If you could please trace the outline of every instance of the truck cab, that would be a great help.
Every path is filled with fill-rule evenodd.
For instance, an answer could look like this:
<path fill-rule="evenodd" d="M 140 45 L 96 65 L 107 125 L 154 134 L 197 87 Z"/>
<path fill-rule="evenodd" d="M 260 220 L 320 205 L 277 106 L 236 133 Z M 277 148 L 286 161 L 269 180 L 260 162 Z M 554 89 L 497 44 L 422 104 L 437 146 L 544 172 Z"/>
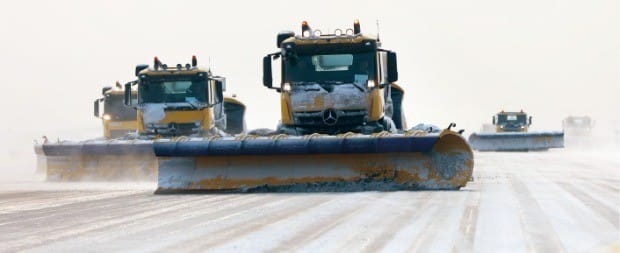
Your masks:
<path fill-rule="evenodd" d="M 95 100 L 94 103 L 94 116 L 102 120 L 104 138 L 108 139 L 119 138 L 136 131 L 137 127 L 137 113 L 135 108 L 125 106 L 124 101 L 124 93 L 123 88 L 120 83 L 117 82 L 115 87 L 109 86 L 102 88 L 102 97 Z M 135 90 L 132 90 L 130 95 L 132 99 L 136 99 L 137 94 Z"/>
<path fill-rule="evenodd" d="M 226 99 L 228 104 L 236 106 L 230 116 L 236 119 L 227 121 L 226 117 L 225 100 L 223 94 L 225 87 L 225 77 L 213 76 L 210 70 L 197 67 L 197 61 L 194 55 L 191 64 L 178 64 L 174 67 L 164 64 L 155 56 L 152 69 L 147 65 L 137 65 L 135 72 L 137 79 L 136 81 L 125 85 L 125 102 L 130 106 L 137 109 L 138 122 L 137 127 L 139 135 L 153 137 L 198 136 L 202 136 L 227 133 L 227 129 L 235 129 L 232 134 L 243 132 L 245 127 L 243 117 L 245 106 L 240 102 L 233 98 Z M 130 91 L 133 86 L 137 86 L 137 101 L 130 100 Z M 228 121 L 243 125 L 227 126 Z"/>
<path fill-rule="evenodd" d="M 529 127 L 532 123 L 532 118 L 531 116 L 528 118 L 527 114 L 521 110 L 522 111 L 516 112 L 508 112 L 502 111 L 493 116 L 492 122 L 495 126 L 496 132 L 527 132 Z"/>
<path fill-rule="evenodd" d="M 281 94 L 281 121 L 277 131 L 285 134 L 300 135 L 315 133 L 334 134 L 353 132 L 368 134 L 384 131 L 394 132 L 406 128 L 401 106 L 404 91 L 394 83 L 398 77 L 396 62 L 396 53 L 380 48 L 381 43 L 377 37 L 361 34 L 359 22 L 355 20 L 353 29 L 336 29 L 332 34 L 324 34 L 319 30 L 312 30 L 306 21 L 302 22 L 302 32 L 299 36 L 292 32 L 280 32 L 277 37 L 278 52 L 267 55 L 263 60 L 263 83 L 265 87 L 274 89 Z M 281 81 L 279 85 L 273 85 L 272 70 L 272 63 L 275 59 L 280 61 Z"/>

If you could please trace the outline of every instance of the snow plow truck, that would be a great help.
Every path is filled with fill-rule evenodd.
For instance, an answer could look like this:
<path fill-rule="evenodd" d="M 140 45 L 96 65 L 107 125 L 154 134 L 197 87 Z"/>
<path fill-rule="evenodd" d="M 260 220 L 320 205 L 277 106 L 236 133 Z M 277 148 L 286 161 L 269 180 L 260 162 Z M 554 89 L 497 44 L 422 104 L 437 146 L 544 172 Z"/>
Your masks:
<path fill-rule="evenodd" d="M 137 126 L 136 115 L 136 109 L 124 106 L 124 90 L 122 85 L 117 81 L 115 86 L 106 86 L 102 88 L 102 97 L 94 100 L 94 117 L 101 119 L 103 128 L 103 138 L 108 139 L 112 139 L 121 137 L 135 131 Z M 37 173 L 46 173 L 47 161 L 41 145 L 35 145 L 35 153 L 37 157 Z M 136 95 L 135 91 L 132 91 L 132 98 Z"/>
<path fill-rule="evenodd" d="M 137 126 L 136 109 L 124 106 L 124 98 L 125 94 L 123 86 L 118 81 L 114 87 L 108 86 L 102 88 L 102 97 L 94 101 L 94 116 L 102 120 L 103 132 L 103 137 L 106 139 L 112 139 L 119 138 L 136 131 Z M 132 89 L 131 94 L 132 99 L 136 100 L 136 91 Z"/>
<path fill-rule="evenodd" d="M 586 116 L 569 116 L 564 119 L 562 123 L 565 134 L 571 136 L 591 136 L 595 123 L 596 122 L 590 118 L 592 117 Z"/>
<path fill-rule="evenodd" d="M 553 131 L 533 132 L 528 130 L 532 122 L 532 117 L 527 115 L 523 110 L 513 112 L 501 111 L 492 117 L 492 123 L 495 127 L 495 132 L 487 133 L 474 133 L 470 135 L 469 142 L 474 150 L 483 151 L 519 151 L 542 150 L 547 150 L 551 148 L 564 148 L 564 133 L 561 131 Z"/>
<path fill-rule="evenodd" d="M 46 171 L 47 181 L 95 181 L 126 180 L 155 181 L 157 174 L 157 161 L 153 151 L 153 141 L 162 138 L 172 138 L 178 140 L 195 136 L 233 135 L 245 132 L 244 114 L 246 105 L 231 97 L 224 98 L 225 78 L 212 75 L 211 70 L 197 67 L 197 60 L 194 55 L 191 64 L 168 66 L 155 57 L 153 66 L 143 65 L 136 66 L 135 73 L 137 80 L 125 84 L 122 101 L 125 105 L 115 105 L 115 107 L 135 111 L 136 126 L 132 133 L 115 138 L 103 138 L 81 141 L 62 141 L 54 143 L 46 142 L 35 146 L 35 152 L 41 153 L 39 163 L 43 163 Z M 107 113 L 102 116 L 105 123 Z M 99 115 L 96 104 L 95 113 Z"/>
<path fill-rule="evenodd" d="M 328 35 L 313 29 L 304 20 L 301 34 L 282 32 L 277 35 L 277 52 L 269 54 L 263 58 L 263 85 L 280 93 L 281 121 L 276 130 L 269 134 L 211 138 L 192 138 L 181 141 L 156 141 L 153 147 L 158 160 L 158 193 L 171 193 L 181 191 L 231 192 L 266 191 L 349 191 L 372 190 L 458 189 L 466 185 L 472 174 L 474 164 L 472 151 L 467 142 L 459 133 L 451 130 L 452 125 L 440 132 L 432 132 L 416 129 L 407 129 L 401 105 L 405 89 L 395 83 L 398 78 L 396 53 L 382 48 L 378 37 L 362 34 L 359 22 L 355 21 L 352 29 L 338 29 Z M 272 63 L 276 59 L 281 65 L 281 83 L 274 85 L 272 75 Z"/>

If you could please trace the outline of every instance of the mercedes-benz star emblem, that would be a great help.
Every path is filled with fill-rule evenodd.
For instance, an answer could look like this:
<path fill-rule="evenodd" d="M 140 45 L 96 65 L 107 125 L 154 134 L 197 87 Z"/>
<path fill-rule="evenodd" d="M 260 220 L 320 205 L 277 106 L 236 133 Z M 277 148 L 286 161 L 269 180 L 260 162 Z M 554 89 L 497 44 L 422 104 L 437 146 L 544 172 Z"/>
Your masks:
<path fill-rule="evenodd" d="M 327 125 L 331 126 L 336 124 L 338 120 L 338 115 L 335 110 L 331 109 L 328 109 L 323 112 L 323 122 Z"/>

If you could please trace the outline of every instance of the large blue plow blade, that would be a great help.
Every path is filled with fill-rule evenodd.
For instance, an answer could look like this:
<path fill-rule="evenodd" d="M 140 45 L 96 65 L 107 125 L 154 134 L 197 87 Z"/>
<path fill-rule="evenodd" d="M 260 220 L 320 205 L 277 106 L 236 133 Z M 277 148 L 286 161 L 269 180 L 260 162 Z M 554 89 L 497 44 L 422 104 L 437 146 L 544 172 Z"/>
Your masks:
<path fill-rule="evenodd" d="M 273 191 L 340 191 L 375 190 L 454 189 L 458 189 L 466 184 L 472 175 L 473 165 L 473 153 L 465 140 L 457 133 L 446 130 L 440 134 L 430 134 L 423 136 L 415 136 L 402 134 L 375 136 L 364 135 L 330 136 L 290 136 L 256 137 L 194 138 L 179 140 L 156 140 L 153 145 L 158 162 L 158 193 L 167 193 L 189 191 L 227 192 L 264 190 Z"/>
<path fill-rule="evenodd" d="M 162 157 L 212 156 L 241 155 L 278 155 L 329 154 L 350 154 L 373 153 L 418 152 L 429 152 L 438 140 L 439 136 L 427 136 L 411 138 L 391 137 L 374 138 L 365 136 L 345 138 L 330 137 L 314 138 L 292 137 L 284 139 L 272 139 L 268 138 L 239 140 L 232 138 L 209 140 L 170 141 L 166 140 L 153 142 L 155 156 Z"/>

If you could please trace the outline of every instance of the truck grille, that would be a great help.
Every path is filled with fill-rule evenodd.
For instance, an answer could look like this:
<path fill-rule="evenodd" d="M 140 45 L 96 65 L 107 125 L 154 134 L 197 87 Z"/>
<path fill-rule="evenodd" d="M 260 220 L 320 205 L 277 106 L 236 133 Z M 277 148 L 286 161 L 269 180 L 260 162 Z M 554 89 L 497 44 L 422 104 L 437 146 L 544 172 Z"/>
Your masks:
<path fill-rule="evenodd" d="M 366 118 L 367 114 L 366 110 L 332 110 L 338 116 L 334 124 L 329 125 L 325 123 L 324 116 L 325 111 L 303 112 L 294 112 L 293 115 L 295 125 L 305 127 L 303 126 L 314 127 L 328 127 L 351 126 L 359 126 L 363 124 Z"/>
<path fill-rule="evenodd" d="M 201 126 L 198 126 L 194 123 L 171 123 L 167 124 L 160 124 L 147 126 L 146 129 L 147 133 L 152 134 L 158 134 L 166 136 L 182 136 L 195 134 L 199 132 Z"/>

